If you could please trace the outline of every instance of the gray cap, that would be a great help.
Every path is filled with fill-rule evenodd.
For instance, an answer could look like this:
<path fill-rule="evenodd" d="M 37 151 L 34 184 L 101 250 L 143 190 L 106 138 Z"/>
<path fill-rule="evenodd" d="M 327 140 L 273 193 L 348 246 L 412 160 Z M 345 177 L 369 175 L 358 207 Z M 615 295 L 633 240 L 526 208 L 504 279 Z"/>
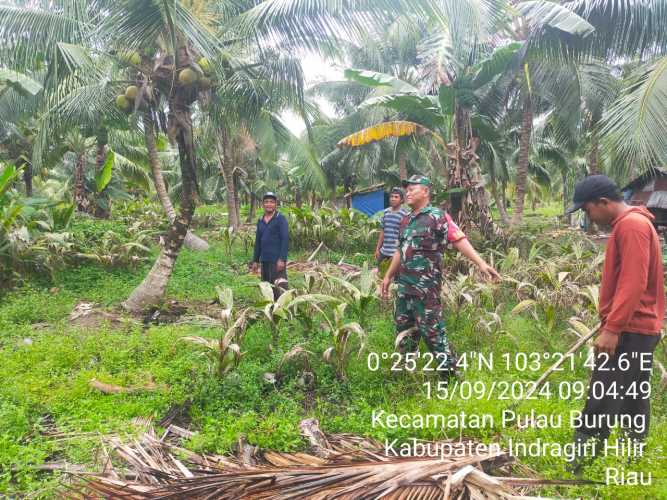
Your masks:
<path fill-rule="evenodd" d="M 604 197 L 608 198 L 617 195 L 618 191 L 618 187 L 611 179 L 604 175 L 592 175 L 585 178 L 576 184 L 573 196 L 573 204 L 566 210 L 566 214 L 572 213 L 582 208 L 585 203 L 591 201 Z"/>
<path fill-rule="evenodd" d="M 262 200 L 263 201 L 268 198 L 273 198 L 276 202 L 278 199 L 277 195 L 273 192 L 269 191 L 264 194 Z"/>

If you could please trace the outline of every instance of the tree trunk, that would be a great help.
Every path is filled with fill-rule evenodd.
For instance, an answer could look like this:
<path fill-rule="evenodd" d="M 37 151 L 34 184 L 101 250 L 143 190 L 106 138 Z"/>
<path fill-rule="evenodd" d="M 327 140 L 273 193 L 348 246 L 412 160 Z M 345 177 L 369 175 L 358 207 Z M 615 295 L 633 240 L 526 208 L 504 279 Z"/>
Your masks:
<path fill-rule="evenodd" d="M 561 173 L 562 177 L 563 191 L 563 208 L 565 214 L 569 205 L 569 200 L 567 188 L 567 171 L 564 169 Z M 566 214 L 566 222 L 567 226 L 571 226 L 571 214 Z"/>
<path fill-rule="evenodd" d="M 398 155 L 399 177 L 401 181 L 406 180 L 408 176 L 407 175 L 407 155 L 404 150 L 400 150 Z"/>
<path fill-rule="evenodd" d="M 23 173 L 23 178 L 25 186 L 26 196 L 31 198 L 33 195 L 33 172 L 32 165 L 26 161 L 23 165 L 24 168 Z"/>
<path fill-rule="evenodd" d="M 226 190 L 225 196 L 226 200 L 228 215 L 228 225 L 236 230 L 240 224 L 238 215 L 236 190 L 233 173 L 233 167 L 231 162 L 227 132 L 223 129 L 216 144 L 217 146 L 220 168 L 220 174 L 222 175 Z"/>
<path fill-rule="evenodd" d="M 591 136 L 591 146 L 588 157 L 588 175 L 596 175 L 600 174 L 598 147 L 598 138 L 593 124 Z M 585 215 L 586 221 L 587 233 L 593 235 L 597 234 L 599 230 L 598 225 L 591 221 L 587 214 Z"/>
<path fill-rule="evenodd" d="M 498 192 L 498 188 L 497 183 L 494 178 L 490 184 L 492 196 L 498 209 L 502 224 L 508 227 L 510 220 L 506 210 L 504 196 L 501 197 Z"/>
<path fill-rule="evenodd" d="M 522 124 L 519 141 L 519 151 L 517 167 L 516 188 L 514 210 L 511 225 L 515 227 L 521 224 L 523 216 L 528 172 L 528 168 L 533 115 L 532 108 L 532 101 L 530 96 L 527 92 L 523 100 L 523 113 Z"/>
<path fill-rule="evenodd" d="M 168 218 L 171 225 L 176 218 L 176 213 L 168 193 L 161 170 L 156 144 L 154 119 L 151 112 L 145 112 L 143 115 L 144 137 L 155 188 L 160 202 Z M 188 230 L 184 243 L 186 247 L 193 250 L 202 251 L 208 250 L 209 246 L 207 242 Z"/>
<path fill-rule="evenodd" d="M 235 214 L 236 220 L 240 222 L 241 218 L 240 214 L 240 210 L 241 202 L 239 192 L 239 185 L 240 183 L 238 170 L 234 169 L 235 170 L 232 176 L 235 188 L 233 192 L 235 201 Z"/>
<path fill-rule="evenodd" d="M 490 238 L 499 230 L 494 227 L 489 208 L 487 194 L 482 183 L 481 171 L 478 162 L 479 158 L 476 154 L 476 150 L 479 145 L 479 138 L 473 137 L 469 110 L 457 104 L 455 110 L 454 142 L 447 145 L 450 168 L 448 176 L 448 190 L 458 189 L 462 191 L 450 195 L 450 210 L 455 220 L 458 220 L 464 229 L 473 222 L 485 237 Z"/>
<path fill-rule="evenodd" d="M 78 154 L 74 170 L 74 180 L 73 201 L 77 211 L 84 212 L 88 211 L 89 202 L 86 196 L 84 180 L 85 180 L 85 152 L 83 152 Z"/>
<path fill-rule="evenodd" d="M 597 132 L 593 128 L 591 135 L 591 148 L 589 152 L 588 159 L 589 175 L 595 175 L 601 173 L 599 163 L 599 155 L 598 151 L 599 147 L 599 142 Z"/>
<path fill-rule="evenodd" d="M 196 160 L 192 132 L 192 121 L 191 112 L 186 94 L 187 90 L 182 88 L 176 90 L 169 103 L 169 127 L 178 144 L 182 184 L 182 190 L 180 212 L 176 217 L 163 237 L 163 245 L 160 253 L 154 265 L 144 280 L 131 294 L 123 304 L 123 308 L 136 313 L 141 312 L 149 306 L 157 305 L 163 300 L 170 277 L 192 220 L 195 207 L 194 201 L 196 192 Z"/>
<path fill-rule="evenodd" d="M 295 188 L 294 192 L 295 202 L 296 207 L 300 209 L 301 208 L 303 203 L 301 190 L 299 188 Z"/>
<path fill-rule="evenodd" d="M 256 197 L 254 193 L 250 193 L 249 196 L 250 200 L 249 201 L 249 208 L 248 215 L 246 221 L 249 224 L 253 222 L 255 218 L 256 206 Z"/>

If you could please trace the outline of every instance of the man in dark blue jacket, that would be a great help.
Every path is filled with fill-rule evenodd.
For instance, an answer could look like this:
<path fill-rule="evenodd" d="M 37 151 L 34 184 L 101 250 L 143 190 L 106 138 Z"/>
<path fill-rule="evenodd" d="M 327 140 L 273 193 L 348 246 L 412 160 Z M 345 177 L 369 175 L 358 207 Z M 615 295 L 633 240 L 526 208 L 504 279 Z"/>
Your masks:
<path fill-rule="evenodd" d="M 256 271 L 259 263 L 261 263 L 261 279 L 272 284 L 274 291 L 274 296 L 276 300 L 287 287 L 287 277 L 286 270 L 288 250 L 288 224 L 286 219 L 277 209 L 277 196 L 272 192 L 267 192 L 263 197 L 264 214 L 257 222 L 253 264 L 253 270 Z"/>

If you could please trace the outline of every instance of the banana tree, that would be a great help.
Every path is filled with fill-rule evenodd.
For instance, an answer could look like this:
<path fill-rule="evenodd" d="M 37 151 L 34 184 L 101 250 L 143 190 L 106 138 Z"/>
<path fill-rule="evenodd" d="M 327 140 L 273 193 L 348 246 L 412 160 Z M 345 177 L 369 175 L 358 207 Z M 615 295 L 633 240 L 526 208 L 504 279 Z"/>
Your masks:
<path fill-rule="evenodd" d="M 487 58 L 467 67 L 456 76 L 452 74 L 439 86 L 437 95 L 430 95 L 420 92 L 416 87 L 389 75 L 354 69 L 344 72 L 347 78 L 373 88 L 382 89 L 387 93 L 367 99 L 361 106 L 383 106 L 401 113 L 405 120 L 378 124 L 346 137 L 339 142 L 339 147 L 358 147 L 390 137 L 423 136 L 434 139 L 448 159 L 447 189 L 450 194 L 451 212 L 464 226 L 474 222 L 485 235 L 490 236 L 494 231 L 476 152 L 480 142 L 480 135 L 491 130 L 489 120 L 476 112 L 478 103 L 489 83 L 504 71 L 519 48 L 517 43 L 496 50 Z"/>

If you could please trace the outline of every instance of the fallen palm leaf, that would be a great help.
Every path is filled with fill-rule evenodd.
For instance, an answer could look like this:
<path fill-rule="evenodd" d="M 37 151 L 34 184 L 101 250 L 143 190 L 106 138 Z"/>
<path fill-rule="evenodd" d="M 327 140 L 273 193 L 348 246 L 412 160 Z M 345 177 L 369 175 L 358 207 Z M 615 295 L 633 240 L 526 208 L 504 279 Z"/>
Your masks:
<path fill-rule="evenodd" d="M 94 378 L 89 381 L 90 387 L 106 394 L 132 393 L 144 391 L 151 391 L 156 389 L 159 387 L 151 380 L 142 386 L 125 387 L 101 382 Z"/>
<path fill-rule="evenodd" d="M 151 429 L 130 444 L 122 444 L 116 437 L 109 440 L 113 453 L 124 462 L 126 467 L 117 471 L 105 469 L 104 473 L 83 475 L 86 480 L 73 488 L 74 497 L 88 499 L 98 498 L 155 499 L 159 498 L 200 499 L 294 499 L 298 498 L 321 499 L 429 499 L 454 498 L 464 500 L 490 499 L 525 500 L 536 497 L 524 496 L 528 487 L 534 488 L 546 484 L 591 484 L 591 481 L 545 481 L 532 477 L 524 478 L 506 477 L 510 467 L 520 469 L 511 456 L 501 450 L 465 456 L 427 458 L 386 456 L 380 443 L 371 439 L 345 434 L 323 435 L 316 420 L 305 420 L 300 427 L 317 453 L 284 453 L 269 451 L 263 453 L 240 438 L 236 457 L 197 454 L 166 442 L 164 437 L 159 441 Z M 177 453 L 182 459 L 176 459 L 172 453 Z"/>

